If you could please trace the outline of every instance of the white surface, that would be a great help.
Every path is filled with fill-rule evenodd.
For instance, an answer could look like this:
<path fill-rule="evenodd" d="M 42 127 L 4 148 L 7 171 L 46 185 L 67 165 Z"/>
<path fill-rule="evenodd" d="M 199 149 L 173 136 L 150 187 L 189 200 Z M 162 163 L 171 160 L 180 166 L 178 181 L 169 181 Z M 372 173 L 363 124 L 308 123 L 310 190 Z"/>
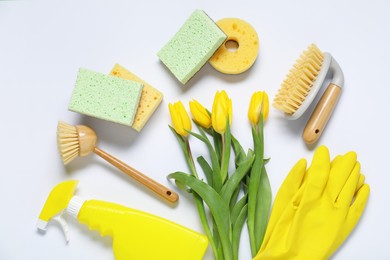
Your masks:
<path fill-rule="evenodd" d="M 58 120 L 89 125 L 97 131 L 100 147 L 164 184 L 177 190 L 165 177 L 168 173 L 186 168 L 179 146 L 168 127 L 170 120 L 167 104 L 181 99 L 188 106 L 188 101 L 193 97 L 210 108 L 215 91 L 225 89 L 233 100 L 234 114 L 232 130 L 246 148 L 251 147 L 251 136 L 246 114 L 251 94 L 257 90 L 266 90 L 272 99 L 289 69 L 299 55 L 310 43 L 315 42 L 321 50 L 330 52 L 340 64 L 345 76 L 345 84 L 340 101 L 319 143 L 328 145 L 333 156 L 351 150 L 357 151 L 367 182 L 371 185 L 372 193 L 364 215 L 356 229 L 332 259 L 390 259 L 389 189 L 390 175 L 387 168 L 389 140 L 388 134 L 390 90 L 388 80 L 390 64 L 390 1 L 384 1 L 230 1 L 178 1 L 136 1 L 54 1 L 46 2 L 16 1 L 0 1 L 0 78 L 1 148 L 0 200 L 2 207 L 0 226 L 0 259 L 113 259 L 110 239 L 101 237 L 69 218 L 71 239 L 69 244 L 65 244 L 62 232 L 56 225 L 49 225 L 45 236 L 36 231 L 36 221 L 48 193 L 57 183 L 69 179 L 80 179 L 78 196 L 116 202 L 161 216 L 196 230 L 202 231 L 192 199 L 180 192 L 180 203 L 175 207 L 170 207 L 118 171 L 95 156 L 75 160 L 66 169 L 62 164 L 56 146 L 56 128 Z M 252 24 L 257 31 L 260 39 L 259 57 L 253 67 L 243 75 L 229 76 L 220 74 L 207 65 L 183 88 L 158 60 L 156 53 L 178 29 L 194 9 L 203 9 L 215 20 L 230 17 L 242 18 Z M 107 73 L 117 61 L 163 92 L 166 98 L 140 134 L 129 128 L 89 118 L 67 111 L 67 107 L 79 67 Z M 272 109 L 266 127 L 266 155 L 272 158 L 267 166 L 274 195 L 292 165 L 301 157 L 311 158 L 313 147 L 307 147 L 300 137 L 307 115 L 294 122 L 286 121 L 276 110 Z M 250 259 L 247 236 L 244 228 L 240 259 Z M 193 139 L 193 152 L 197 156 L 205 150 Z M 210 249 L 204 259 L 213 259 Z"/>

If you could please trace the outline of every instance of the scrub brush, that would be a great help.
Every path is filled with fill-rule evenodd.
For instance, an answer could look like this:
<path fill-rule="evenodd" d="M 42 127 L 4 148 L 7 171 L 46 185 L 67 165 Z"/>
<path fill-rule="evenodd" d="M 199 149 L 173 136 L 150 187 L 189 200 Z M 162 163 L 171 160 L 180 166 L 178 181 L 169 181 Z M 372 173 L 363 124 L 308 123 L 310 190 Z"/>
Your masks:
<path fill-rule="evenodd" d="M 308 121 L 303 132 L 303 138 L 306 143 L 311 144 L 316 142 L 322 133 L 329 119 L 341 93 L 341 89 L 344 83 L 344 78 L 342 70 L 336 61 L 329 53 L 323 52 L 313 43 L 304 51 L 296 62 L 283 82 L 274 100 L 273 106 L 284 113 L 285 117 L 293 120 L 298 118 L 303 114 L 313 101 L 324 82 L 328 72 L 333 74 L 332 79 Z"/>
<path fill-rule="evenodd" d="M 57 129 L 57 135 L 58 147 L 63 161 L 65 165 L 70 162 L 78 156 L 82 157 L 88 155 L 93 152 L 101 157 L 122 171 L 162 197 L 172 203 L 178 201 L 178 194 L 174 192 L 157 182 L 131 167 L 104 151 L 96 147 L 97 139 L 96 133 L 89 127 L 82 125 L 75 126 L 59 121 Z"/>

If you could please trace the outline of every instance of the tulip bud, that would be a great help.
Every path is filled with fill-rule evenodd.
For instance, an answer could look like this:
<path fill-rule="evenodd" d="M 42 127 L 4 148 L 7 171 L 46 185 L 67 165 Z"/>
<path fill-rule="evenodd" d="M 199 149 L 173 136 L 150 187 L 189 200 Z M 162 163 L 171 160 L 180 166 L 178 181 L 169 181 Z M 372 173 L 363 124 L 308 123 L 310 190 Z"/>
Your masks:
<path fill-rule="evenodd" d="M 188 136 L 188 132 L 186 130 L 190 131 L 192 128 L 191 121 L 181 101 L 179 101 L 173 104 L 169 103 L 169 110 L 171 118 L 173 125 L 173 127 L 178 134 L 184 137 Z"/>
<path fill-rule="evenodd" d="M 258 91 L 253 94 L 251 98 L 250 105 L 248 111 L 248 118 L 252 125 L 257 125 L 259 122 L 260 118 L 260 114 L 262 113 L 264 122 L 267 119 L 269 111 L 269 101 L 267 93 L 263 91 Z"/>
<path fill-rule="evenodd" d="M 229 120 L 229 124 L 231 125 L 232 119 L 232 102 L 225 91 L 215 93 L 214 101 L 212 109 L 212 125 L 215 131 L 221 134 L 225 133 L 226 129 L 227 120 Z"/>
<path fill-rule="evenodd" d="M 193 100 L 189 102 L 190 110 L 194 120 L 200 125 L 205 128 L 210 128 L 211 124 L 211 118 L 208 112 L 205 107 L 201 105 L 198 101 L 194 100 Z"/>

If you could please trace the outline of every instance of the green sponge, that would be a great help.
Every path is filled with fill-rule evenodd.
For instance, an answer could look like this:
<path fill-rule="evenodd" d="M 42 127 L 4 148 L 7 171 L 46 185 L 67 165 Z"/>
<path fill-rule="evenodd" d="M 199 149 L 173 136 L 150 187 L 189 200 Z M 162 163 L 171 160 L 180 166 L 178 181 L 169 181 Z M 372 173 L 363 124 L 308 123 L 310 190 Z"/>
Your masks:
<path fill-rule="evenodd" d="M 193 76 L 207 62 L 214 53 L 223 43 L 227 37 L 223 32 L 208 16 L 203 10 L 195 10 L 180 29 L 174 36 L 157 54 L 160 59 L 183 85 Z"/>
<path fill-rule="evenodd" d="M 120 78 L 99 73 L 81 68 L 79 71 L 76 82 L 68 109 L 72 111 L 121 124 L 131 126 L 133 123 L 140 99 L 143 86 L 142 84 L 134 81 L 126 80 Z"/>

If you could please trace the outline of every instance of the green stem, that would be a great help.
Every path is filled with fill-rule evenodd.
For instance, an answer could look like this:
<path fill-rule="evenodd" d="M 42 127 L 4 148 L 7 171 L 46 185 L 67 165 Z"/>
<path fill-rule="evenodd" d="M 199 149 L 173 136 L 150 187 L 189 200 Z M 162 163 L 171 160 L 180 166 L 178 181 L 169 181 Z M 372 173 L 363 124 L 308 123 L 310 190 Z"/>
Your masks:
<path fill-rule="evenodd" d="M 203 228 L 209 241 L 213 251 L 216 260 L 221 260 L 218 255 L 218 251 L 217 242 L 215 238 L 214 238 L 209 225 L 208 222 L 203 202 L 202 198 L 195 192 L 193 192 L 193 196 L 198 212 Z"/>
<path fill-rule="evenodd" d="M 258 249 L 257 244 L 255 233 L 256 208 L 258 191 L 260 180 L 262 165 L 261 166 L 262 158 L 260 161 L 258 157 L 254 157 L 256 158 L 251 171 L 248 193 L 248 219 L 247 219 L 249 238 L 250 236 L 250 243 L 251 251 L 253 258 L 257 253 Z"/>
<path fill-rule="evenodd" d="M 248 225 L 248 231 L 250 239 L 250 243 L 251 251 L 253 258 L 257 253 L 258 249 L 257 232 L 255 224 L 257 218 L 259 217 L 257 213 L 257 204 L 259 200 L 258 196 L 261 176 L 264 163 L 264 150 L 262 126 L 262 116 L 260 116 L 260 127 L 256 126 L 258 125 L 252 127 L 252 133 L 254 144 L 255 161 L 251 170 L 250 179 L 248 190 L 248 217 L 247 221 Z"/>
<path fill-rule="evenodd" d="M 260 119 L 258 124 L 252 127 L 252 132 L 254 143 L 254 150 L 256 158 L 251 173 L 248 194 L 248 226 L 250 237 L 250 241 L 252 256 L 255 256 L 260 248 L 263 241 L 268 219 L 268 217 L 272 201 L 272 193 L 267 173 L 265 167 L 266 160 L 264 160 L 264 139 L 263 116 L 264 115 L 260 114 Z"/>
<path fill-rule="evenodd" d="M 217 260 L 219 260 L 218 255 L 218 249 L 217 247 L 211 231 L 210 226 L 208 222 L 207 217 L 202 198 L 195 192 L 193 190 L 193 195 L 198 212 L 203 228 L 209 241 L 215 256 Z M 190 169 L 191 174 L 197 179 L 199 179 L 198 176 L 193 158 L 188 138 L 184 138 L 185 143 L 186 147 L 186 150 L 184 151 L 188 166 Z"/>
<path fill-rule="evenodd" d="M 191 174 L 195 176 L 198 180 L 199 179 L 195 165 L 192 154 L 189 141 L 188 138 L 185 138 L 186 150 L 186 155 L 187 163 L 190 169 Z"/>
<path fill-rule="evenodd" d="M 168 179 L 174 179 L 186 185 L 199 195 L 207 205 L 210 210 L 215 222 L 218 231 L 219 237 L 223 251 L 225 260 L 233 260 L 232 253 L 231 236 L 232 238 L 231 229 L 231 223 L 229 206 L 215 190 L 204 182 L 186 174 L 180 172 L 176 172 L 168 175 Z"/>
<path fill-rule="evenodd" d="M 227 174 L 226 164 L 225 163 L 224 164 L 226 155 L 225 150 L 226 145 L 225 142 L 225 134 L 223 134 L 222 137 L 222 149 L 221 166 L 221 173 L 222 181 L 226 180 L 225 179 L 225 177 L 223 176 L 227 175 Z"/>
<path fill-rule="evenodd" d="M 228 168 L 230 159 L 231 147 L 231 135 L 229 121 L 227 118 L 226 125 L 226 130 L 224 134 L 222 134 L 222 150 L 221 169 L 221 174 L 222 182 L 223 184 L 226 180 L 228 176 Z"/>

